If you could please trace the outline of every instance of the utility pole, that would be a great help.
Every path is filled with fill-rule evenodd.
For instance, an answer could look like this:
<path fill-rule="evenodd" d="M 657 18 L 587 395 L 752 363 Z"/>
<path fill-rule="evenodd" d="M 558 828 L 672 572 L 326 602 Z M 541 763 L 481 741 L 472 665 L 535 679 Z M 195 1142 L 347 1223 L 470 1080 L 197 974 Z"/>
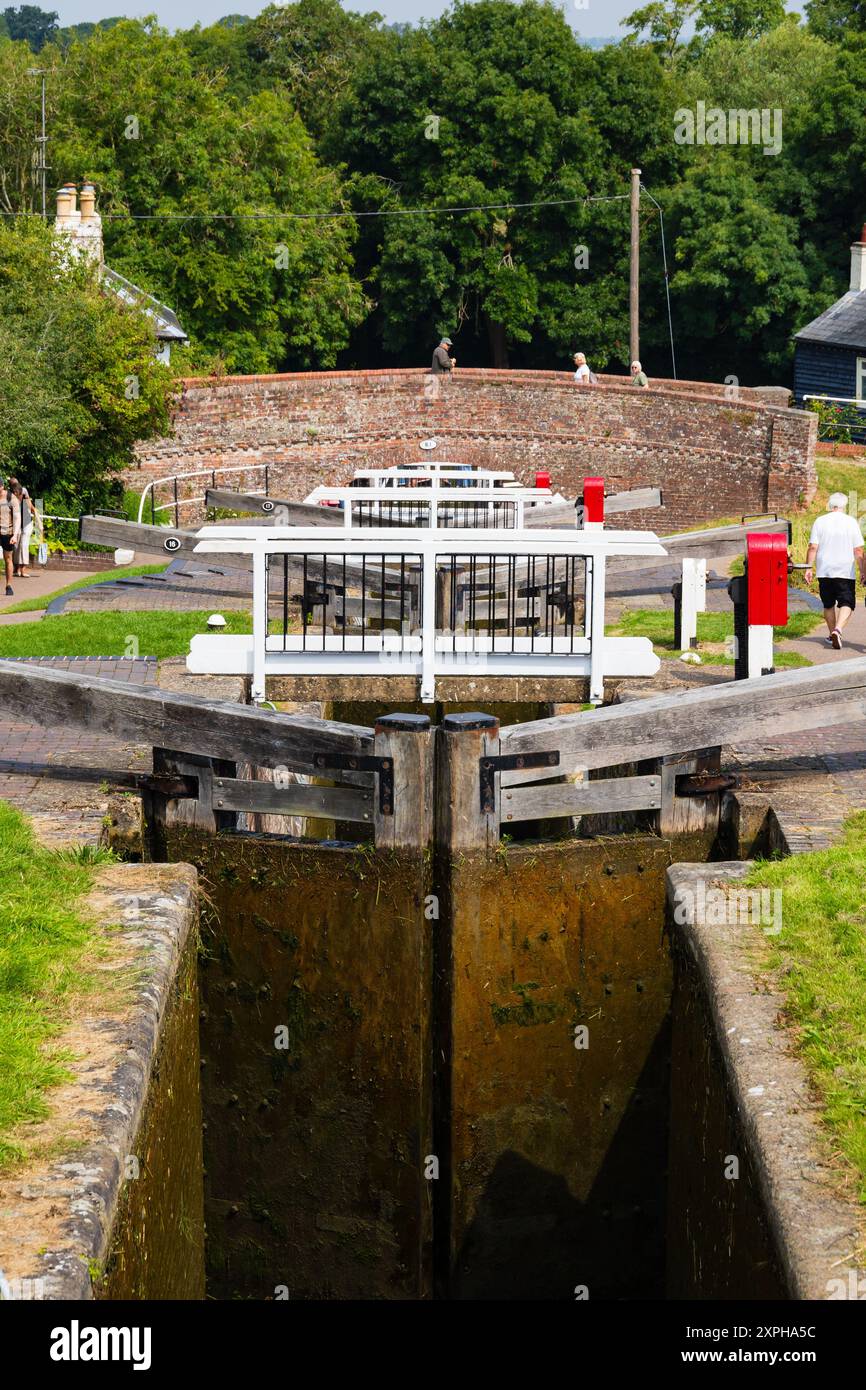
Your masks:
<path fill-rule="evenodd" d="M 639 261 L 640 239 L 639 230 L 640 184 L 641 169 L 631 168 L 631 194 L 630 199 L 631 221 L 630 278 L 630 363 L 640 358 L 639 342 Z"/>
<path fill-rule="evenodd" d="M 47 216 L 46 175 L 48 167 L 46 161 L 46 145 L 47 141 L 46 128 L 46 70 L 31 68 L 27 70 L 28 75 L 39 75 L 41 79 L 41 133 L 37 140 L 39 148 L 39 160 L 36 171 L 41 176 L 41 192 L 42 216 L 44 221 Z"/>

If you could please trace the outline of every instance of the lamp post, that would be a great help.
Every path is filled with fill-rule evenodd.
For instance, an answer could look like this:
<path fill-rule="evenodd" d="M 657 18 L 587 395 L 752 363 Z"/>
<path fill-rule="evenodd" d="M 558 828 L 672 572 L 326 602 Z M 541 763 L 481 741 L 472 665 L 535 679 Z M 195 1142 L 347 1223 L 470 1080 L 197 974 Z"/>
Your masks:
<path fill-rule="evenodd" d="M 43 221 L 47 216 L 46 187 L 46 175 L 48 167 L 46 163 L 46 69 L 28 68 L 27 75 L 39 75 L 41 79 L 41 135 L 36 139 L 39 146 L 40 156 L 37 171 L 41 176 L 41 196 Z"/>

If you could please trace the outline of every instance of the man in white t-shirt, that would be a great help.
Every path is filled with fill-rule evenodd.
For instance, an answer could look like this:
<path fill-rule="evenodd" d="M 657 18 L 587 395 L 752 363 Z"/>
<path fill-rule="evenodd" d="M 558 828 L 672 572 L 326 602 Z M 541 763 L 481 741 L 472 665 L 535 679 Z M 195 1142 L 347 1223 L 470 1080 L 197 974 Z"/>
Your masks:
<path fill-rule="evenodd" d="M 856 607 L 855 588 L 855 560 L 862 581 L 866 582 L 866 567 L 864 563 L 864 539 L 859 523 L 846 514 L 847 498 L 844 493 L 833 493 L 828 500 L 828 512 L 818 517 L 812 527 L 806 560 L 805 580 L 810 585 L 817 572 L 819 590 L 829 634 L 826 641 L 838 651 L 842 646 L 842 632 Z"/>

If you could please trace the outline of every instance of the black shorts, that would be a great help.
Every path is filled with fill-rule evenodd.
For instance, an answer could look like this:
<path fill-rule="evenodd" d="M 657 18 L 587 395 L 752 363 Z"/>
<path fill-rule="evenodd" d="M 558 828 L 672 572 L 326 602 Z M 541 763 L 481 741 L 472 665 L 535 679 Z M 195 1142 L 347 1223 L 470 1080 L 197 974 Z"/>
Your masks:
<path fill-rule="evenodd" d="M 835 606 L 849 608 L 853 611 L 856 607 L 855 588 L 855 583 L 854 579 L 836 578 L 819 578 L 818 582 L 821 601 L 824 608 L 829 609 Z"/>
<path fill-rule="evenodd" d="M 11 552 L 14 548 L 13 537 L 4 535 L 0 537 L 0 545 L 4 554 Z"/>

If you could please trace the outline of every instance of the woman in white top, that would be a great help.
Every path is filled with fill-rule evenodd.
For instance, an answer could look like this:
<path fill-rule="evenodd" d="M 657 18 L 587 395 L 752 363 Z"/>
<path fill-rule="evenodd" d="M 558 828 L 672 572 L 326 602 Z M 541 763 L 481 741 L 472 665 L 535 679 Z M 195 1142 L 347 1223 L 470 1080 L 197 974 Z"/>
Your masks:
<path fill-rule="evenodd" d="M 575 383 L 579 385 L 589 384 L 591 380 L 591 373 L 584 353 L 578 352 L 573 357 L 576 369 L 574 376 Z"/>
<path fill-rule="evenodd" d="M 29 577 L 28 568 L 30 561 L 30 548 L 34 525 L 34 507 L 27 490 L 16 478 L 9 478 L 9 488 L 19 500 L 21 519 L 21 528 L 18 542 L 14 550 L 14 573 L 16 577 Z"/>

